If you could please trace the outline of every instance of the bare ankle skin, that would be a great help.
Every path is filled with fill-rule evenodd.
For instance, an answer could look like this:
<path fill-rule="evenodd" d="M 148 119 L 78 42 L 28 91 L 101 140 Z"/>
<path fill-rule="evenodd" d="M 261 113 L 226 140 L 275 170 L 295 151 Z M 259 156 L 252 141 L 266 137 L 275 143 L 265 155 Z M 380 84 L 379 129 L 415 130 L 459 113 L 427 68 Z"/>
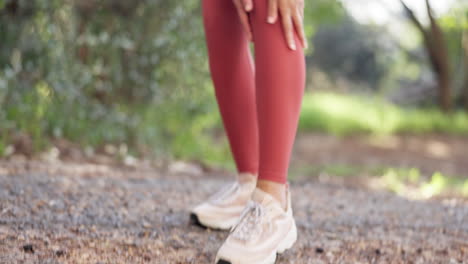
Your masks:
<path fill-rule="evenodd" d="M 277 200 L 281 205 L 283 209 L 286 209 L 287 205 L 286 190 L 286 185 L 271 181 L 265 180 L 258 180 L 257 183 L 257 188 L 262 189 L 260 190 L 264 191 L 269 194 Z"/>

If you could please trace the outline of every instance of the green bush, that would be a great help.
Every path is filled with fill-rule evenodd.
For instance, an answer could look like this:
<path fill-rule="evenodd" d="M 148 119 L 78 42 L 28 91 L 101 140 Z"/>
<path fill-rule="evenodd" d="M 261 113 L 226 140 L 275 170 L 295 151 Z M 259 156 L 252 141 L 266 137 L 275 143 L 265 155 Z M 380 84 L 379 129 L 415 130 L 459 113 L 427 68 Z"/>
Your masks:
<path fill-rule="evenodd" d="M 200 5 L 198 0 L 176 1 L 136 1 L 116 0 L 94 1 L 90 0 L 76 1 L 55 1 L 43 0 L 21 1 L 5 0 L 0 2 L 0 17 L 2 46 L 0 53 L 0 146 L 1 152 L 20 132 L 32 138 L 34 150 L 44 149 L 52 138 L 64 138 L 85 146 L 97 146 L 107 143 L 126 143 L 134 149 L 145 147 L 159 153 L 164 149 L 171 149 L 172 140 L 167 137 L 169 127 L 179 126 L 186 128 L 209 111 L 214 111 L 215 103 L 206 84 L 209 79 L 204 44 Z M 162 112 L 170 113 L 171 119 L 160 116 Z M 178 135 L 190 130 L 182 129 Z"/>
<path fill-rule="evenodd" d="M 78 143 L 82 146 L 99 146 L 107 143 L 128 145 L 132 152 L 168 156 L 187 159 L 204 159 L 210 163 L 223 164 L 229 160 L 229 148 L 221 132 L 222 128 L 208 72 L 199 0 L 174 1 L 146 0 L 141 1 L 111 0 L 96 1 L 92 0 L 59 1 L 43 0 L 0 0 L 1 47 L 0 56 L 0 154 L 4 152 L 19 133 L 29 136 L 35 150 L 44 150 L 54 138 L 62 138 Z M 315 93 L 305 95 L 300 124 L 300 131 L 321 131 L 338 135 L 358 133 L 424 133 L 435 132 L 457 134 L 466 134 L 468 130 L 468 118 L 465 113 L 459 112 L 448 115 L 429 109 L 406 110 L 372 97 L 339 95 L 330 93 Z M 314 1 L 307 10 L 308 30 L 312 34 L 322 22 L 334 17 L 339 17 L 343 10 L 338 1 Z"/>

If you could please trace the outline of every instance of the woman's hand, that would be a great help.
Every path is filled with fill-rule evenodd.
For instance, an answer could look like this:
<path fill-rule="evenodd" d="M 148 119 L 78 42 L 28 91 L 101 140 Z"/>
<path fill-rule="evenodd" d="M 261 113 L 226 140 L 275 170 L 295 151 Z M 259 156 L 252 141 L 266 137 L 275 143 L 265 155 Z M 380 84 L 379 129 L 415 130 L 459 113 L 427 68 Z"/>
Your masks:
<path fill-rule="evenodd" d="M 233 2 L 237 10 L 241 23 L 245 30 L 248 36 L 248 40 L 252 40 L 252 32 L 249 21 L 247 13 L 251 11 L 253 8 L 253 4 L 252 0 L 233 0 Z"/>
<path fill-rule="evenodd" d="M 308 46 L 304 31 L 303 25 L 304 7 L 304 0 L 269 0 L 267 22 L 271 24 L 276 23 L 279 13 L 281 16 L 281 22 L 283 26 L 286 41 L 290 49 L 296 50 L 296 46 L 294 38 L 294 31 L 297 32 L 304 48 L 307 48 Z"/>
<path fill-rule="evenodd" d="M 296 50 L 296 44 L 294 38 L 294 31 L 297 32 L 304 48 L 307 48 L 308 46 L 303 27 L 304 5 L 304 0 L 268 0 L 268 12 L 267 23 L 273 24 L 276 22 L 279 14 L 281 15 L 281 21 L 284 31 L 286 41 L 290 49 Z M 247 33 L 250 40 L 252 39 L 252 33 L 247 13 L 253 10 L 253 0 L 233 0 L 240 18 L 240 20 Z"/>

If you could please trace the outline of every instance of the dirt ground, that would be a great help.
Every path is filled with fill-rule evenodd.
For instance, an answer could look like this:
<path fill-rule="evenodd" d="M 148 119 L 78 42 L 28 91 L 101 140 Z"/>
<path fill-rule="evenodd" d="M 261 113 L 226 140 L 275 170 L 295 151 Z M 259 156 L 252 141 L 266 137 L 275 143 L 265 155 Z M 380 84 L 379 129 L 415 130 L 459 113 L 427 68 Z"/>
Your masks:
<path fill-rule="evenodd" d="M 417 168 L 424 174 L 430 175 L 437 171 L 447 175 L 462 177 L 468 178 L 468 137 L 435 135 L 417 136 L 407 135 L 403 136 L 355 137 L 338 138 L 333 136 L 320 134 L 302 134 L 297 137 L 294 153 L 292 159 L 291 169 L 300 168 L 309 165 L 318 166 L 318 165 L 341 164 L 354 166 L 375 167 L 388 167 Z"/>
<path fill-rule="evenodd" d="M 188 210 L 232 178 L 229 173 L 213 171 L 209 173 L 189 164 L 177 163 L 165 169 L 138 162 L 130 166 L 54 160 L 34 160 L 14 159 L 0 161 L 0 263 L 212 263 L 217 249 L 228 233 L 200 228 L 189 223 Z M 299 239 L 293 248 L 279 257 L 277 263 L 468 263 L 468 203 L 466 199 L 454 197 L 435 198 L 424 200 L 409 200 L 383 190 L 372 190 L 350 182 L 336 181 L 305 175 L 292 181 L 293 207 L 299 231 Z M 403 138 L 391 139 L 393 143 L 378 144 L 367 139 L 341 139 L 320 135 L 299 136 L 293 160 L 294 165 L 336 162 L 358 164 L 417 165 L 424 170 L 442 169 L 460 175 L 468 171 L 467 166 L 461 159 L 468 140 L 435 138 L 423 140 Z M 406 140 L 415 140 L 417 143 L 400 143 Z M 305 146 L 316 146 L 314 151 Z"/>

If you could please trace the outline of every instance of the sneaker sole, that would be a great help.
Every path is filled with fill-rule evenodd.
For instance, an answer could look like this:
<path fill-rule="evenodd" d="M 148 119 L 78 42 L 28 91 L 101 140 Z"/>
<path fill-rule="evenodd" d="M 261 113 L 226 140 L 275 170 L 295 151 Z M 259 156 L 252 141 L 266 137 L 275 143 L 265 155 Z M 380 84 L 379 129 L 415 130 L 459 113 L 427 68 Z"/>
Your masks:
<path fill-rule="evenodd" d="M 220 230 L 228 230 L 237 223 L 238 219 L 234 219 L 229 221 L 223 221 L 222 223 L 216 222 L 212 222 L 208 220 L 201 218 L 197 215 L 195 213 L 191 213 L 190 216 L 190 221 L 191 223 L 200 227 L 213 229 Z"/>
<path fill-rule="evenodd" d="M 292 229 L 287 235 L 285 239 L 280 243 L 276 251 L 271 255 L 264 261 L 257 264 L 273 264 L 276 262 L 277 254 L 281 254 L 292 247 L 297 240 L 297 228 L 295 224 L 294 225 Z M 216 262 L 216 264 L 234 264 L 229 261 L 223 260 L 225 259 L 221 259 Z"/>
<path fill-rule="evenodd" d="M 297 240 L 297 228 L 295 223 L 294 222 L 293 227 L 286 237 L 280 244 L 277 249 L 277 253 L 280 254 L 284 253 L 284 252 L 292 247 Z"/>
<path fill-rule="evenodd" d="M 197 215 L 193 213 L 191 213 L 190 216 L 190 222 L 191 224 L 199 227 L 204 228 L 206 229 L 207 227 L 202 224 L 199 220 Z"/>

